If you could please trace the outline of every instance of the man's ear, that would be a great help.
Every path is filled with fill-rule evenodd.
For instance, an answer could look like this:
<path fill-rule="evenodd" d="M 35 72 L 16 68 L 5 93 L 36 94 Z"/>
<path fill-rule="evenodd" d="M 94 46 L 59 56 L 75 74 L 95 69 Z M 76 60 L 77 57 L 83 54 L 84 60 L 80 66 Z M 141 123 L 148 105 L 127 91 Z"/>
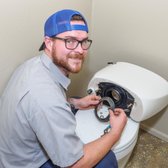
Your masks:
<path fill-rule="evenodd" d="M 52 49 L 53 44 L 53 40 L 50 38 L 46 36 L 44 40 L 45 45 L 47 50 L 51 51 Z"/>

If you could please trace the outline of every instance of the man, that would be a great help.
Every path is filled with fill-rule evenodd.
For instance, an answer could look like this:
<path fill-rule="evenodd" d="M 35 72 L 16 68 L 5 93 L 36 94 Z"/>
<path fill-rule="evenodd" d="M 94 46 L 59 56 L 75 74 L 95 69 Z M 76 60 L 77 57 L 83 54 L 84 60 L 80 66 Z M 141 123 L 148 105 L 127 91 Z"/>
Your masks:
<path fill-rule="evenodd" d="M 62 10 L 57 12 L 48 18 L 45 24 L 44 31 L 44 42 L 40 48 L 43 52 L 40 56 L 32 58 L 17 68 L 10 80 L 0 99 L 0 168 L 42 168 L 61 167 L 80 168 L 103 167 L 108 168 L 117 166 L 116 160 L 111 150 L 112 146 L 116 143 L 119 138 L 126 123 L 126 115 L 122 109 L 115 109 L 113 113 L 110 109 L 110 123 L 113 127 L 109 133 L 89 144 L 84 144 L 75 133 L 76 124 L 75 117 L 71 110 L 71 105 L 77 109 L 84 109 L 91 108 L 98 104 L 100 97 L 95 95 L 90 95 L 80 99 L 70 98 L 68 101 L 65 93 L 70 82 L 68 77 L 70 73 L 76 73 L 80 71 L 89 48 L 92 42 L 88 37 L 88 28 L 87 23 L 83 16 L 79 12 L 72 10 Z M 111 165 L 105 161 L 108 156 L 112 161 Z"/>

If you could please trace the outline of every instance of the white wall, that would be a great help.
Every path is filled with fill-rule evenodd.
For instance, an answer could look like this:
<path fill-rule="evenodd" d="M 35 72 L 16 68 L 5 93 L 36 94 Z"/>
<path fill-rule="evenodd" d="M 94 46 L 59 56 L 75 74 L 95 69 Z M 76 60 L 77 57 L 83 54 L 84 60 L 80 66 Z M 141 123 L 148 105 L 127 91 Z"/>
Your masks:
<path fill-rule="evenodd" d="M 92 73 L 105 66 L 107 62 L 111 61 L 115 62 L 120 61 L 125 61 L 139 65 L 155 72 L 159 74 L 167 80 L 168 80 L 168 13 L 168 0 L 129 0 L 125 1 L 121 0 L 109 0 L 103 1 L 97 0 L 93 0 L 92 9 L 92 37 L 93 41 L 94 41 L 89 59 L 89 68 Z M 168 114 L 168 110 L 165 109 L 162 113 L 142 123 L 147 127 L 152 128 L 152 133 L 168 141 L 168 129 L 167 124 Z M 151 81 L 143 81 L 149 84 Z"/>
<path fill-rule="evenodd" d="M 70 8 L 81 11 L 86 17 L 90 24 L 91 8 L 91 1 L 89 0 L 82 1 L 76 0 L 66 1 L 68 0 L 28 0 L 30 1 L 22 0 L 0 0 L 0 22 L 1 20 L 0 27 L 0 95 L 7 82 L 9 77 L 18 64 L 22 63 L 26 59 L 34 56 L 39 54 L 38 49 L 42 42 L 43 38 L 43 26 L 45 21 L 48 17 L 50 15 L 56 11 L 62 9 L 66 8 Z"/>

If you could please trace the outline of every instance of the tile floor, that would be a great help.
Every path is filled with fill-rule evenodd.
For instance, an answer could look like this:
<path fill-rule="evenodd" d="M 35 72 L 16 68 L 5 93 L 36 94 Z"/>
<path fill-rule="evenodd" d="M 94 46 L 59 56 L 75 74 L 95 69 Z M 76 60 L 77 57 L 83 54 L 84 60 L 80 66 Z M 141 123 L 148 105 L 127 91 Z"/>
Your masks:
<path fill-rule="evenodd" d="M 142 130 L 140 130 L 137 144 L 135 147 L 131 157 L 130 160 L 125 168 L 168 168 L 168 142 L 166 142 Z"/>

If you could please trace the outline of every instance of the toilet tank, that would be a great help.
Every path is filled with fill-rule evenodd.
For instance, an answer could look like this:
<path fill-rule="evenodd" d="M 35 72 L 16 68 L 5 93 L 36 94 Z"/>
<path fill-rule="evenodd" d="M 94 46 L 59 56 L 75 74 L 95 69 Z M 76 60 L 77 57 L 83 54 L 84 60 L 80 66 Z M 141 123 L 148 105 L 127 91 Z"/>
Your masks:
<path fill-rule="evenodd" d="M 121 88 L 126 92 L 134 99 L 129 115 L 133 120 L 138 121 L 138 122 L 149 118 L 157 113 L 163 109 L 168 103 L 168 82 L 160 76 L 157 74 L 151 71 L 137 65 L 125 62 L 116 62 L 118 63 L 108 65 L 104 68 L 97 72 L 90 81 L 88 86 L 88 90 L 93 93 L 99 94 L 100 90 L 99 86 L 101 82 L 102 83 L 106 83 L 111 84 L 112 88 L 113 86 Z"/>

